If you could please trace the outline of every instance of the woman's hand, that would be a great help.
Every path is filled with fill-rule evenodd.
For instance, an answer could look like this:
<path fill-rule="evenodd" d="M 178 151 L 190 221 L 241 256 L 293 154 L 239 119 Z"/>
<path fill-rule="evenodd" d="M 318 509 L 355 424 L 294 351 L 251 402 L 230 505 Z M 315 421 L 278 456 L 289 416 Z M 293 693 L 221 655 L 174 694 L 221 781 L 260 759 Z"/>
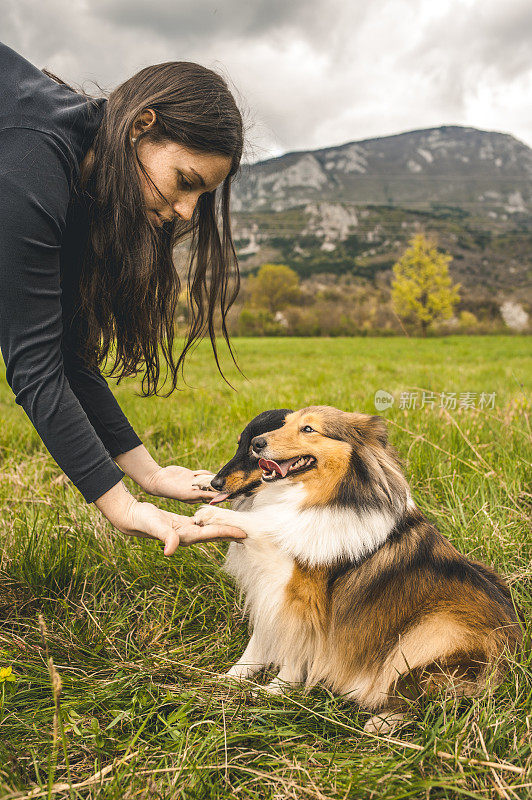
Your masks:
<path fill-rule="evenodd" d="M 236 527 L 224 525 L 213 525 L 199 526 L 194 524 L 192 518 L 163 510 L 150 503 L 138 502 L 129 492 L 121 481 L 94 502 L 95 504 L 112 525 L 125 534 L 140 537 L 158 539 L 164 543 L 164 555 L 168 556 L 174 554 L 178 546 L 185 546 L 200 542 L 221 539 L 241 540 L 247 537 L 245 533 Z"/>
<path fill-rule="evenodd" d="M 131 510 L 130 521 L 126 528 L 123 532 L 130 535 L 143 536 L 159 539 L 164 542 L 164 555 L 169 556 L 176 552 L 177 546 L 186 546 L 200 542 L 222 539 L 229 539 L 238 540 L 246 538 L 246 534 L 238 528 L 222 525 L 209 525 L 203 526 L 195 525 L 192 518 L 165 511 L 150 503 L 136 501 Z"/>
<path fill-rule="evenodd" d="M 128 475 L 147 493 L 155 496 L 164 497 L 190 503 L 208 502 L 215 496 L 216 492 L 199 488 L 193 484 L 193 479 L 199 475 L 213 475 L 206 470 L 191 470 L 184 467 L 176 466 L 161 467 L 150 455 L 142 443 L 129 451 L 115 457 L 116 462 L 124 472 Z"/>
<path fill-rule="evenodd" d="M 212 473 L 206 470 L 192 470 L 179 466 L 168 466 L 166 467 L 158 467 L 146 482 L 144 489 L 151 495 L 173 499 L 189 503 L 209 502 L 216 494 L 215 490 L 200 489 L 193 482 L 198 476 L 207 475 L 212 477 Z M 207 479 L 206 484 L 211 482 Z"/>

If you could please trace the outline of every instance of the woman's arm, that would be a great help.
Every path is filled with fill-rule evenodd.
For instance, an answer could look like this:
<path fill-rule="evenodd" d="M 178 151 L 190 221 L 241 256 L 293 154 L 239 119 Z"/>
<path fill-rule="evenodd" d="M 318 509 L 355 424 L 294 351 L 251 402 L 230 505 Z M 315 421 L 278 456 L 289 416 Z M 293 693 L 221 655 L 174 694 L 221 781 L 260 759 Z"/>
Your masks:
<path fill-rule="evenodd" d="M 144 446 L 141 444 L 125 453 L 115 456 L 115 461 L 125 473 L 129 476 L 147 493 L 156 496 L 180 500 L 184 502 L 194 503 L 211 500 L 216 491 L 209 492 L 203 491 L 192 484 L 192 480 L 197 476 L 210 473 L 204 470 L 191 470 L 184 467 L 176 466 L 161 467 L 152 457 Z"/>
<path fill-rule="evenodd" d="M 63 335 L 60 275 L 60 251 L 70 193 L 70 175 L 68 158 L 55 138 L 31 129 L 15 128 L 0 131 L 0 344 L 6 367 L 7 381 L 50 453 L 88 502 L 92 502 L 121 480 L 123 473 L 112 459 L 99 438 L 70 386 L 65 373 L 61 345 Z"/>
<path fill-rule="evenodd" d="M 71 333 L 64 346 L 65 368 L 70 385 L 98 435 L 112 457 L 125 474 L 132 478 L 145 492 L 154 496 L 171 498 L 187 502 L 196 503 L 211 500 L 215 493 L 202 491 L 191 484 L 196 475 L 209 474 L 206 470 L 193 471 L 182 467 L 175 466 L 161 467 L 151 456 L 130 424 L 105 380 L 99 371 L 87 368 L 72 351 L 73 342 L 72 329 L 68 328 Z"/>
<path fill-rule="evenodd" d="M 195 525 L 192 518 L 175 514 L 158 508 L 150 503 L 137 502 L 128 491 L 124 484 L 120 482 L 95 501 L 95 505 L 110 522 L 123 533 L 132 536 L 160 539 L 164 544 L 164 555 L 169 556 L 175 552 L 178 546 L 187 546 L 191 544 L 219 539 L 241 540 L 246 538 L 246 534 L 238 528 L 226 525 L 215 524 L 202 526 Z"/>
<path fill-rule="evenodd" d="M 131 426 L 104 378 L 100 372 L 86 367 L 72 349 L 75 341 L 73 326 L 68 326 L 70 334 L 64 346 L 65 368 L 70 385 L 102 442 L 122 471 L 130 477 L 148 494 L 194 503 L 209 501 L 216 492 L 205 492 L 192 485 L 192 481 L 197 475 L 211 474 L 204 470 L 193 471 L 183 467 L 174 466 L 162 467 L 153 459 Z"/>
<path fill-rule="evenodd" d="M 63 356 L 65 372 L 70 385 L 100 439 L 115 462 L 146 492 L 155 496 L 166 497 L 194 503 L 212 499 L 214 492 L 204 492 L 191 484 L 196 475 L 211 474 L 203 470 L 194 471 L 175 466 L 162 467 L 151 457 L 120 407 L 106 380 L 96 367 L 87 365 L 80 355 L 82 344 L 87 338 L 86 321 L 80 311 L 81 304 L 80 289 L 80 248 L 79 235 L 84 229 L 83 211 L 82 206 L 69 206 L 71 224 L 64 239 L 61 255 L 62 262 Z"/>

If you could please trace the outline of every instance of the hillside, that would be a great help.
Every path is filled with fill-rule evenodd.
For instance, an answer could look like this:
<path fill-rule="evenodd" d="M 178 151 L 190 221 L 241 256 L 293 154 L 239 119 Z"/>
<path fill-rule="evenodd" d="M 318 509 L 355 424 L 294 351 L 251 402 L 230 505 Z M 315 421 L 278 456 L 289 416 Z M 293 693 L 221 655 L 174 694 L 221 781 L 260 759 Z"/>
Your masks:
<path fill-rule="evenodd" d="M 284 260 L 304 275 L 323 272 L 342 274 L 348 272 L 369 277 L 390 268 L 411 235 L 420 229 L 437 236 L 440 245 L 454 254 L 452 272 L 466 285 L 515 290 L 520 297 L 530 283 L 532 232 L 532 149 L 509 135 L 456 126 L 443 126 L 311 151 L 296 152 L 246 166 L 234 188 L 233 206 L 238 249 L 244 271 L 268 260 Z"/>

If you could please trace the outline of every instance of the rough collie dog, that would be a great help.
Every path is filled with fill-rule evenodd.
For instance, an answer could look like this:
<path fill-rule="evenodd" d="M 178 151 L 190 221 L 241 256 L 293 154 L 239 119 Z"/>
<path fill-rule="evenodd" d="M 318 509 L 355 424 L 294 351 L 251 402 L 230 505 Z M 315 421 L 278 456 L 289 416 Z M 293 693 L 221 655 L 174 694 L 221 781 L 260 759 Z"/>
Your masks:
<path fill-rule="evenodd" d="M 395 450 L 388 444 L 385 423 L 380 417 L 317 406 L 286 414 L 275 430 L 253 436 L 246 456 L 257 467 L 248 474 L 226 465 L 212 481 L 217 489 L 222 479 L 229 490 L 222 499 L 237 498 L 238 511 L 206 506 L 198 510 L 194 519 L 200 524 L 217 523 L 235 525 L 246 532 L 248 539 L 229 546 L 225 567 L 235 579 L 243 595 L 253 631 L 245 653 L 227 674 L 234 679 L 248 679 L 265 666 L 279 666 L 278 676 L 265 688 L 276 693 L 303 682 L 308 688 L 318 683 L 355 701 L 375 715 L 366 724 L 366 730 L 383 732 L 398 724 L 409 701 L 440 687 L 469 697 L 481 692 L 489 679 L 496 683 L 502 678 L 505 655 L 518 647 L 522 634 L 507 585 L 493 570 L 462 555 L 424 516 L 413 501 Z M 253 487 L 244 500 L 237 489 L 247 483 Z M 249 443 L 240 438 L 241 457 Z M 261 484 L 254 486 L 260 468 Z"/>

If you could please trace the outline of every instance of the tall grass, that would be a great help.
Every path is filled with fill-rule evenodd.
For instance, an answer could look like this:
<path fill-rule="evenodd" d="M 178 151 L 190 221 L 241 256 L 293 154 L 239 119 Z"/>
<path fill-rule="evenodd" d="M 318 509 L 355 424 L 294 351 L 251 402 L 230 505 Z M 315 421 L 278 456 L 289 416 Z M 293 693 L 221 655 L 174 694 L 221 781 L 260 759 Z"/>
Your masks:
<path fill-rule="evenodd" d="M 532 795 L 532 689 L 530 647 L 516 660 L 503 687 L 474 700 L 422 702 L 411 709 L 412 723 L 391 737 L 372 737 L 361 730 L 368 715 L 321 688 L 279 699 L 226 685 L 218 677 L 240 655 L 248 637 L 231 582 L 220 570 L 225 546 L 214 544 L 184 549 L 166 560 L 158 543 L 126 538 L 114 531 L 63 478 L 2 379 L 0 386 L 1 507 L 0 562 L 0 770 L 0 797 L 197 798 L 462 798 L 526 798 Z M 422 509 L 461 550 L 498 568 L 507 578 L 526 617 L 530 643 L 532 539 L 530 528 L 530 340 L 524 337 L 456 338 L 435 340 L 361 339 L 259 339 L 235 341 L 245 379 L 228 362 L 227 373 L 237 392 L 216 375 L 208 347 L 199 346 L 187 373 L 188 387 L 166 399 L 137 397 L 140 381 L 124 382 L 115 393 L 149 450 L 160 462 L 215 469 L 233 453 L 238 432 L 253 415 L 267 408 L 322 403 L 374 413 L 373 396 L 378 388 L 392 392 L 397 402 L 383 414 L 390 422 L 390 437 L 404 459 L 415 499 Z M 400 393 L 428 391 L 496 393 L 493 409 L 398 408 Z M 192 507 L 160 500 L 164 507 L 191 514 Z M 49 656 L 62 682 L 54 692 Z"/>

